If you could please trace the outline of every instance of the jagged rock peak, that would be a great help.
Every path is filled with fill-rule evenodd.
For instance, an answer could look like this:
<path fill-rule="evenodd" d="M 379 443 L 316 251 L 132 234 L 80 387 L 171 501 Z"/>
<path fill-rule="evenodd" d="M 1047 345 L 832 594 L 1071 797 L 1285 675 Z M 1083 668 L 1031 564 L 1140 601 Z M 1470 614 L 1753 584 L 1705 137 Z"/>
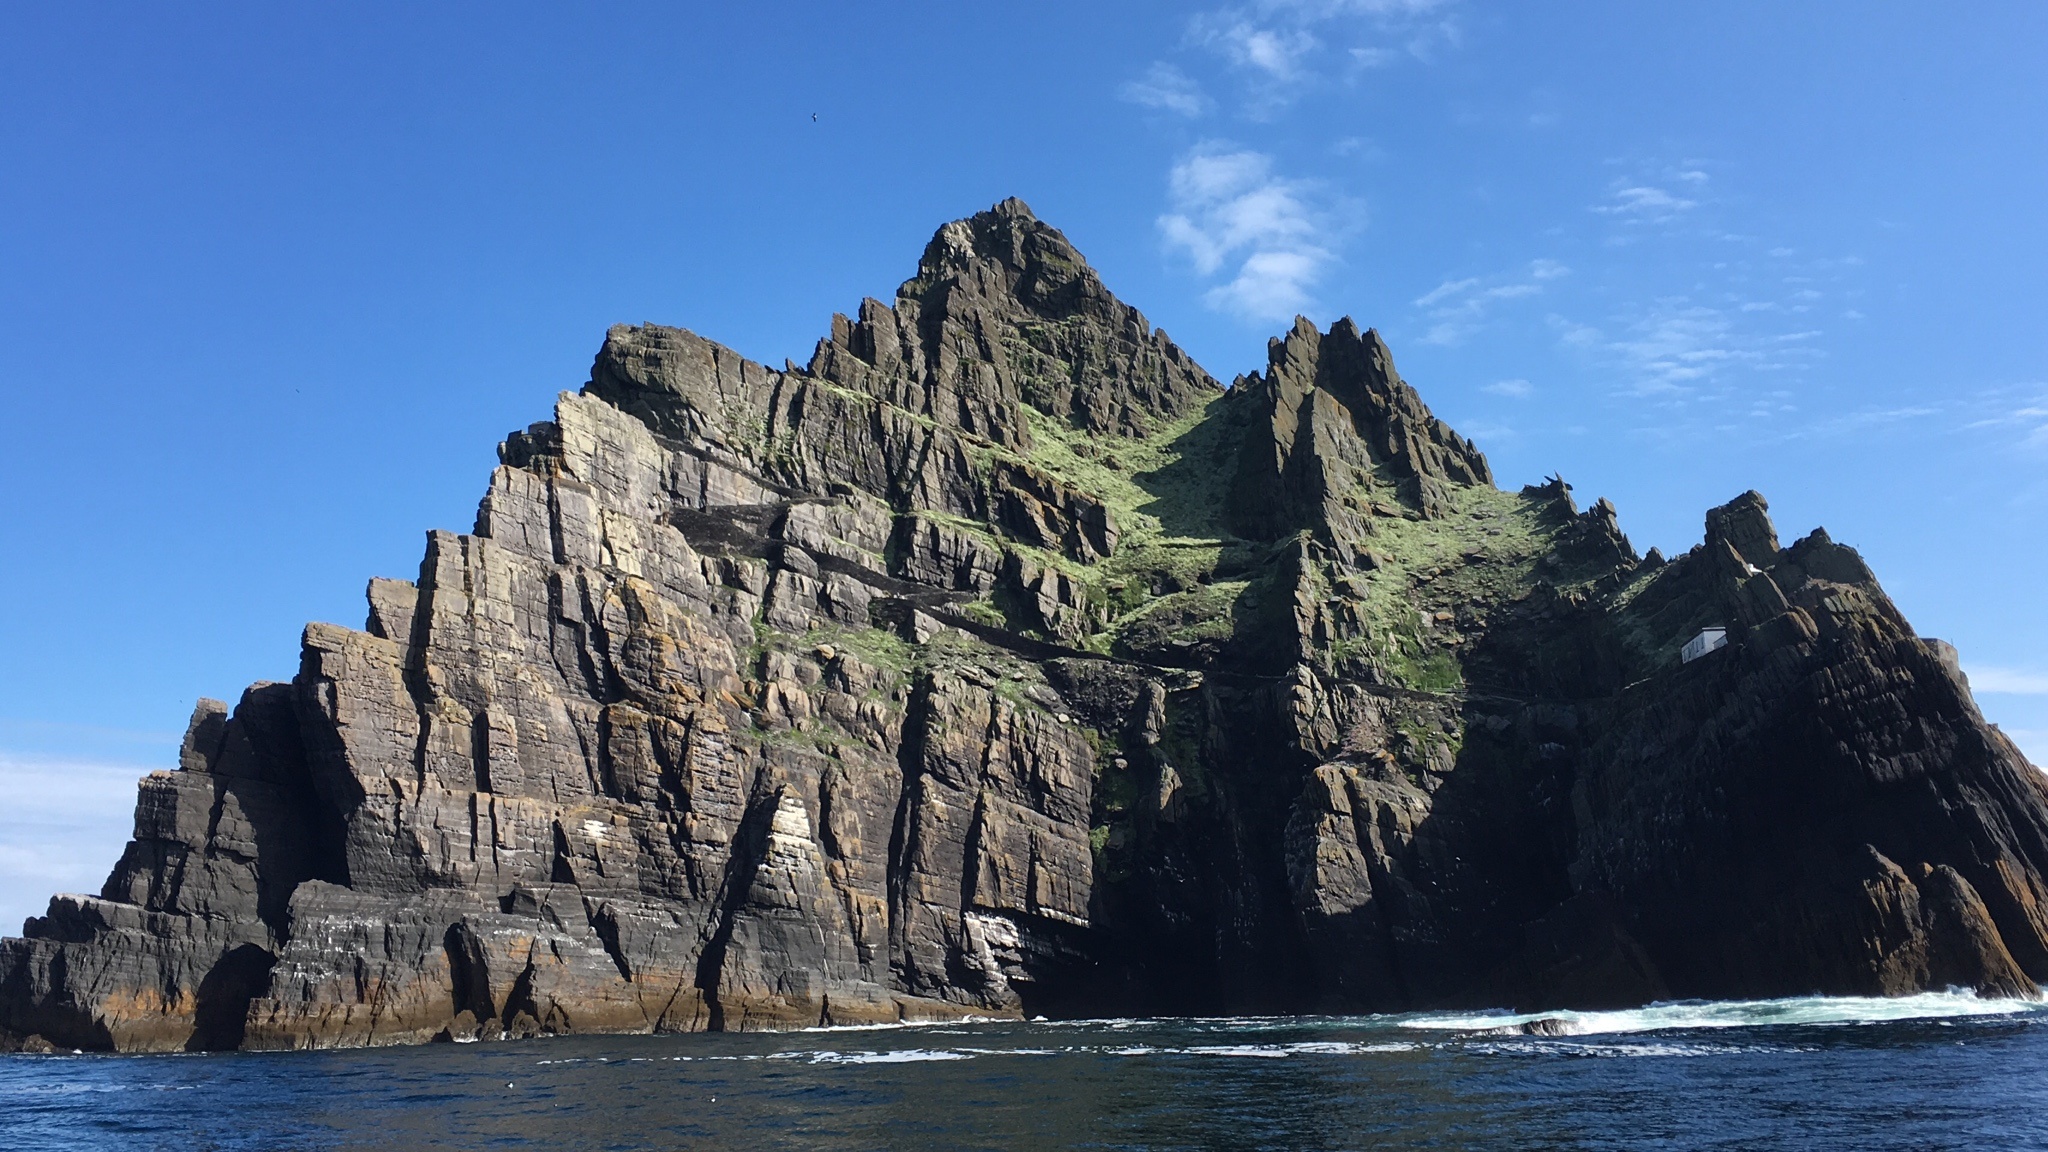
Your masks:
<path fill-rule="evenodd" d="M 1060 231 L 1038 219 L 1021 199 L 1010 197 L 987 211 L 940 226 L 920 258 L 917 278 L 903 285 L 905 295 L 923 295 L 924 287 L 956 282 L 992 267 L 1001 274 L 1003 290 L 1022 302 L 1048 311 L 1114 301 L 1092 268 Z"/>
<path fill-rule="evenodd" d="M 1080 433 L 1144 438 L 1193 417 L 1223 395 L 1219 385 L 1162 332 L 1112 296 L 1065 238 L 1012 200 L 941 228 L 892 305 L 867 299 L 854 320 L 838 315 L 806 367 L 775 371 L 682 329 L 649 325 L 611 329 L 583 392 L 631 415 L 702 463 L 691 466 L 727 494 L 745 489 L 786 498 L 823 497 L 839 486 L 871 494 L 896 511 L 927 511 L 987 524 L 1005 536 L 1090 564 L 1106 555 L 1118 531 L 1103 501 L 1049 475 L 1035 457 L 1034 422 L 1057 437 Z M 507 442 L 505 461 L 517 467 L 548 451 L 549 429 L 538 427 Z M 721 503 L 707 487 L 694 502 Z"/>
<path fill-rule="evenodd" d="M 1287 336 L 1269 341 L 1269 378 L 1285 378 L 1299 388 L 1328 390 L 1350 411 L 1359 432 L 1374 451 L 1375 463 L 1390 464 L 1400 473 L 1463 484 L 1493 483 L 1490 467 L 1473 442 L 1461 436 L 1431 412 L 1414 388 L 1403 380 L 1394 365 L 1392 353 L 1375 328 L 1361 331 L 1348 315 L 1336 321 L 1324 335 L 1306 317 L 1298 317 Z"/>
<path fill-rule="evenodd" d="M 612 327 L 583 390 L 641 419 L 662 436 L 724 448 L 749 471 L 775 484 L 816 492 L 833 482 L 854 484 L 903 504 L 927 497 L 932 478 L 901 475 L 909 422 L 935 426 L 944 440 L 959 436 L 1021 455 L 1032 449 L 1031 411 L 1082 431 L 1140 437 L 1190 415 L 1220 395 L 1221 385 L 1135 309 L 1118 301 L 1061 233 L 1037 219 L 1021 200 L 1012 199 L 940 228 L 892 304 L 865 299 L 853 319 L 838 314 L 805 367 L 776 371 L 683 329 L 650 324 Z"/>
<path fill-rule="evenodd" d="M 1961 984 L 1994 995 L 2034 995 L 2048 961 L 2048 782 L 1974 707 L 1952 648 L 1916 636 L 1858 555 L 1818 530 L 1784 548 L 1755 492 L 1708 514 L 1706 541 L 1681 557 L 1638 561 L 1607 500 L 1579 513 L 1564 480 L 1511 493 L 1401 379 L 1376 332 L 1299 322 L 1229 394 L 1104 288 L 1064 238 L 1011 201 L 945 227 L 897 298 L 840 318 L 808 368 L 771 369 L 676 327 L 613 328 L 582 393 L 504 444 L 471 533 L 431 532 L 417 580 L 371 580 L 366 627 L 308 626 L 295 678 L 197 708 L 175 770 L 142 781 L 132 840 L 98 896 L 61 895 L 0 948 L 0 1048 L 292 1048 L 598 1032 L 781 1028 L 984 1016 L 1402 1011 L 1480 1004 L 1600 1007 L 1676 998 L 1899 993 Z M 1706 628 L 1727 642 L 1685 656 Z"/>
<path fill-rule="evenodd" d="M 1709 510 L 1705 516 L 1706 540 L 1710 547 L 1720 542 L 1726 542 L 1743 561 L 1758 568 L 1767 568 L 1776 563 L 1780 549 L 1776 531 L 1768 513 L 1768 503 L 1760 493 L 1751 489 L 1725 505 Z"/>
<path fill-rule="evenodd" d="M 1375 506 L 1397 505 L 1427 518 L 1440 518 L 1449 508 L 1447 485 L 1492 485 L 1492 472 L 1477 447 L 1435 416 L 1397 372 L 1390 351 L 1375 329 L 1362 331 L 1346 316 L 1324 333 L 1302 316 L 1287 334 L 1270 341 L 1266 373 L 1240 377 L 1233 389 L 1256 409 L 1241 459 L 1234 518 L 1240 532 L 1254 538 L 1272 538 L 1300 528 L 1315 529 L 1341 548 L 1361 534 L 1359 520 Z"/>
<path fill-rule="evenodd" d="M 917 276 L 900 287 L 893 306 L 869 298 L 854 321 L 835 315 L 831 336 L 820 342 L 807 371 L 818 378 L 864 390 L 883 384 L 880 395 L 942 420 L 959 404 L 962 424 L 1001 442 L 1029 446 L 1029 435 L 1005 408 L 1020 403 L 1089 431 L 1139 436 L 1216 397 L 1219 384 L 1137 310 L 1117 300 L 1063 233 L 1039 220 L 1022 200 L 1010 197 L 988 210 L 938 228 L 921 258 Z M 916 389 L 900 396 L 884 381 L 916 384 Z"/>

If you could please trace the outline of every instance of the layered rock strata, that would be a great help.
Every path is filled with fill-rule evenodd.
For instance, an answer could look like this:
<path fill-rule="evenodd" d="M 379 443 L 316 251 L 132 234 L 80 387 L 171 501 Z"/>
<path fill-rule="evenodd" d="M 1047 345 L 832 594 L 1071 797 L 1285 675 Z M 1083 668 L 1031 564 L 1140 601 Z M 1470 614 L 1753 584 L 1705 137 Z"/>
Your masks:
<path fill-rule="evenodd" d="M 1903 992 L 1955 985 L 2028 996 L 2048 974 L 2048 787 L 1977 710 L 1950 648 L 1915 635 L 1855 552 L 1817 531 L 1786 548 L 1753 492 L 1707 514 L 1705 541 L 1681 558 L 1637 557 L 1605 500 L 1581 512 L 1564 482 L 1501 492 L 1479 450 L 1429 413 L 1375 332 L 1300 323 L 1272 344 L 1267 368 L 1224 388 L 1106 288 L 1066 240 L 1015 200 L 941 229 L 897 297 L 836 318 L 807 366 L 773 370 L 678 328 L 613 328 L 582 391 L 505 443 L 471 533 L 431 532 L 417 580 L 372 580 L 365 627 L 308 626 L 296 677 L 197 707 L 176 768 L 142 781 L 132 841 L 98 896 L 62 895 L 0 948 L 0 1027 L 11 1044 L 126 1050 L 323 1047 L 566 1033 L 747 1029 L 1046 1013 L 1378 1011 L 1450 1005 L 1598 1006 L 1674 997 Z M 1728 629 L 1728 647 L 1684 663 L 1679 648 L 1709 625 Z"/>

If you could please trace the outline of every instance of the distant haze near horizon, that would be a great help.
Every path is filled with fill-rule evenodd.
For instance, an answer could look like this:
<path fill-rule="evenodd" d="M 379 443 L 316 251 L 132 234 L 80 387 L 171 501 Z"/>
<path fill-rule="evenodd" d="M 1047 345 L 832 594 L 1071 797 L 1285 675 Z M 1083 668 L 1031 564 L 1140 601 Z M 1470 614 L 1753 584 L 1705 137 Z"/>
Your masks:
<path fill-rule="evenodd" d="M 833 314 L 893 293 L 938 225 L 1016 194 L 1069 236 L 1116 291 L 1223 379 L 1264 366 L 1265 342 L 1301 314 L 1377 326 L 1431 408 L 1486 451 L 1505 488 L 1561 472 L 1585 504 L 1609 496 L 1638 550 L 1690 548 L 1706 508 L 1758 488 L 1787 542 L 1819 525 L 1862 552 L 1917 629 L 1956 644 L 1987 715 L 2048 762 L 2048 403 L 2048 83 L 2039 76 L 2048 9 L 2036 4 L 1582 5 L 1548 9 L 1439 0 L 1293 0 L 1231 7 L 1051 4 L 1010 12 L 793 4 L 768 13 L 649 6 L 290 9 L 259 5 L 17 7 L 0 14 L 0 370 L 11 425 L 0 683 L 0 932 L 12 934 L 54 889 L 96 890 L 127 834 L 134 776 L 169 767 L 193 701 L 292 676 L 307 619 L 360 625 L 369 576 L 414 576 L 427 528 L 468 529 L 503 434 L 549 415 L 555 393 L 579 387 L 607 324 L 650 320 L 684 326 L 768 363 L 804 362 Z"/>

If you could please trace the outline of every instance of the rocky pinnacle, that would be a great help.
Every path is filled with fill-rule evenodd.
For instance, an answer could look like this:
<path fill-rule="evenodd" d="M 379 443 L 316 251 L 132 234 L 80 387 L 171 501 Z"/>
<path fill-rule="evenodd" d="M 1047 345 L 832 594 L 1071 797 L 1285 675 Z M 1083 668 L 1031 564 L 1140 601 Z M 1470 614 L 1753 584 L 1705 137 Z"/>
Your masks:
<path fill-rule="evenodd" d="M 2031 996 L 2048 973 L 2048 787 L 1978 711 L 1948 646 L 1916 636 L 1856 553 L 1819 531 L 1783 546 L 1756 492 L 1707 513 L 1704 541 L 1681 557 L 1637 556 L 1606 500 L 1581 511 L 1564 481 L 1502 492 L 1477 447 L 1433 416 L 1375 331 L 1299 321 L 1227 389 L 1104 284 L 1064 237 L 1015 199 L 941 228 L 896 296 L 836 317 L 806 366 L 768 367 L 677 327 L 612 328 L 582 389 L 505 442 L 470 533 L 431 532 L 416 580 L 372 579 L 364 627 L 307 626 L 295 676 L 197 707 L 176 764 L 141 781 L 133 838 L 98 895 L 60 895 L 0 948 L 0 1044 L 130 1051 L 328 1047 L 571 1033 L 766 1029 L 978 1016 L 1391 1011 L 1443 1006 L 1603 1007 L 1676 997 L 1895 994 L 1952 986 Z M 1705 628 L 1725 628 L 1728 645 L 1686 662 L 1680 649 Z"/>

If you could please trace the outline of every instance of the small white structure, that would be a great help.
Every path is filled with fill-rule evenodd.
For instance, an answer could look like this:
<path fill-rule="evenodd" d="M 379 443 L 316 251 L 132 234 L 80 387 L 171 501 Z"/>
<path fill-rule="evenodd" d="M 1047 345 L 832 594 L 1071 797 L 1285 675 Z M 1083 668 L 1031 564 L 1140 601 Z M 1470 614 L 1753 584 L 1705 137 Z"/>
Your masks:
<path fill-rule="evenodd" d="M 1704 629 L 1684 645 L 1681 654 L 1683 663 L 1689 663 L 1705 655 L 1724 647 L 1728 644 L 1727 629 L 1723 627 L 1710 627 Z"/>

